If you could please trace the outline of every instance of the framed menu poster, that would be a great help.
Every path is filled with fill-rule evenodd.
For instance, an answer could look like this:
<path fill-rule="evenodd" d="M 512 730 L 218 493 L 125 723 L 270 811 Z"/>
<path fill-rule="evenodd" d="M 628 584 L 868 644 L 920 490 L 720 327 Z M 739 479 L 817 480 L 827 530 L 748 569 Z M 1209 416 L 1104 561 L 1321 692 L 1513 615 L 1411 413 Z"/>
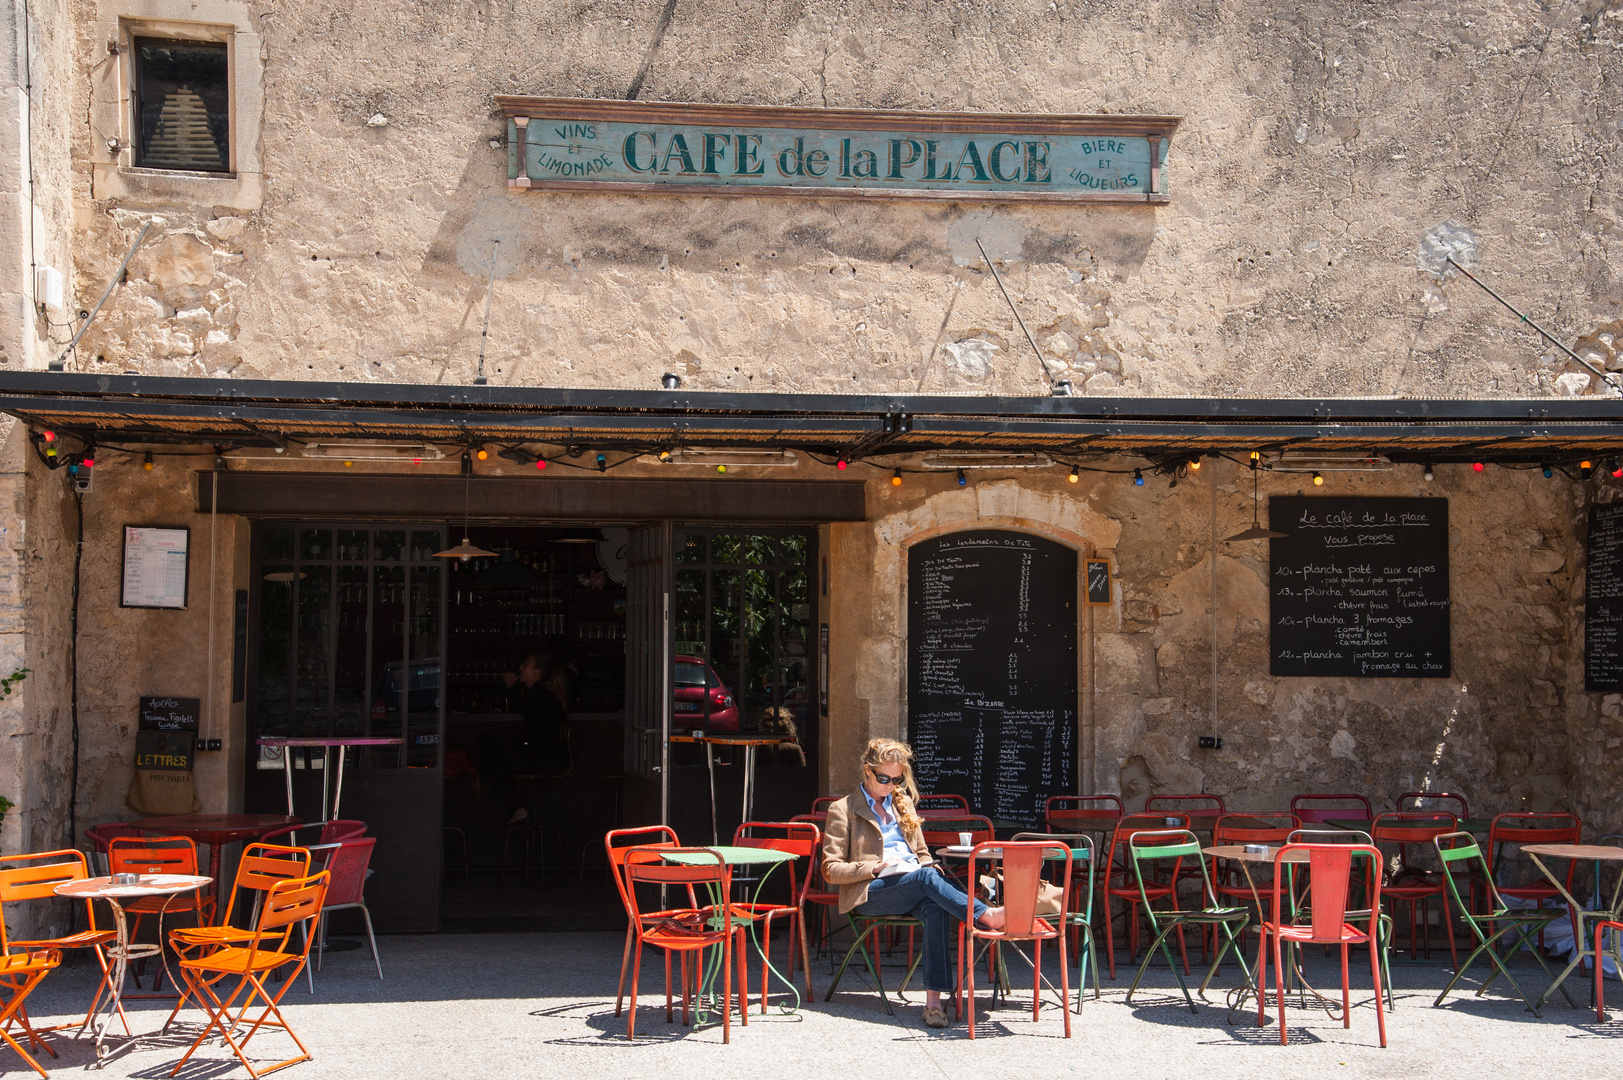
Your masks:
<path fill-rule="evenodd" d="M 184 609 L 187 603 L 189 529 L 125 526 L 124 531 L 124 547 L 121 606 Z"/>

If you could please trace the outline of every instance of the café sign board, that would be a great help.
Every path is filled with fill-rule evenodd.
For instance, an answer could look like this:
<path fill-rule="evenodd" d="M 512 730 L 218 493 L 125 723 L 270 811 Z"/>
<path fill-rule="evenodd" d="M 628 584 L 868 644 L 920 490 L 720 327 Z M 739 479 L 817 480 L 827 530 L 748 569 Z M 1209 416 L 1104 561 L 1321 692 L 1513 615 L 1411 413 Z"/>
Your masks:
<path fill-rule="evenodd" d="M 954 113 L 708 105 L 497 96 L 507 118 L 509 188 L 516 189 L 716 195 L 934 199 L 948 201 L 998 201 L 1162 203 L 1168 200 L 1165 161 L 1178 118 L 1157 116 Z"/>

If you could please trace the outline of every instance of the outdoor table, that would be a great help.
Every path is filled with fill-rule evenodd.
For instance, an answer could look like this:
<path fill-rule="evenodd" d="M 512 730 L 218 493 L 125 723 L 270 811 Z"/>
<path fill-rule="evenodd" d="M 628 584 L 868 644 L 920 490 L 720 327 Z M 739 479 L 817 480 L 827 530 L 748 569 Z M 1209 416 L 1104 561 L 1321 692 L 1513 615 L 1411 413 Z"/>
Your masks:
<path fill-rule="evenodd" d="M 1586 922 L 1593 920 L 1617 920 L 1623 912 L 1623 848 L 1608 845 L 1555 843 L 1522 845 L 1520 851 L 1529 857 L 1567 902 L 1575 930 L 1575 956 L 1538 1000 L 1538 1009 L 1542 1007 L 1570 974 L 1587 958 L 1593 957 L 1598 967 L 1602 959 L 1594 952 L 1593 935 L 1586 933 Z M 1596 896 L 1598 901 L 1601 885 L 1601 863 L 1620 863 L 1618 878 L 1613 890 L 1609 908 L 1586 909 L 1568 892 L 1560 877 L 1546 866 L 1541 856 L 1560 859 L 1593 861 L 1596 865 Z"/>
<path fill-rule="evenodd" d="M 282 755 L 288 815 L 294 814 L 292 763 L 288 747 L 320 747 L 323 753 L 323 770 L 322 801 L 319 820 L 325 822 L 339 817 L 345 761 L 344 748 L 355 746 L 402 746 L 403 738 L 363 737 L 346 737 L 262 737 L 256 743 L 261 747 L 282 747 Z M 332 797 L 330 815 L 328 811 L 328 778 L 331 774 L 331 749 L 339 748 L 336 782 Z"/>
<path fill-rule="evenodd" d="M 669 740 L 673 743 L 704 744 L 710 789 L 712 817 L 713 845 L 720 845 L 715 786 L 714 746 L 742 747 L 744 752 L 743 766 L 742 821 L 751 821 L 753 814 L 755 750 L 762 746 L 775 746 L 793 740 L 782 735 L 736 735 L 702 734 L 679 735 L 673 734 Z"/>
<path fill-rule="evenodd" d="M 221 870 L 221 852 L 223 847 L 235 842 L 258 838 L 270 832 L 303 824 L 298 817 L 260 814 L 187 814 L 143 819 L 133 822 L 133 826 L 145 832 L 185 837 L 210 847 L 208 876 L 213 882 L 212 896 L 218 899 Z M 217 916 L 223 919 L 223 907 L 217 903 Z"/>
<path fill-rule="evenodd" d="M 117 940 L 105 950 L 115 961 L 109 981 L 109 995 L 105 1004 L 106 1014 L 95 1025 L 95 1052 L 99 1064 L 107 1056 L 104 1042 L 109 1024 L 120 1008 L 126 971 L 130 960 L 164 955 L 161 911 L 158 923 L 158 944 L 131 944 L 123 903 L 130 900 L 155 896 L 172 896 L 199 889 L 208 884 L 210 879 L 201 876 L 156 874 L 139 876 L 137 884 L 117 885 L 107 876 L 69 881 L 55 887 L 55 894 L 72 899 L 104 899 L 113 911 Z M 125 1043 L 126 1048 L 133 1046 L 139 1037 L 134 1035 Z M 86 1022 L 94 1021 L 94 1013 Z"/>
<path fill-rule="evenodd" d="M 778 865 L 793 861 L 798 857 L 791 853 L 770 848 L 718 845 L 707 849 L 717 853 L 728 866 L 765 866 L 757 882 L 751 902 L 757 902 L 766 880 Z M 750 938 L 768 971 L 779 978 L 794 996 L 793 1007 L 778 1006 L 782 1013 L 795 1013 L 801 1005 L 801 999 L 791 980 L 784 977 L 772 963 L 755 932 L 756 917 L 741 916 L 736 911 L 731 916 L 734 923 L 742 922 L 748 925 Z M 690 852 L 674 852 L 663 855 L 666 861 L 682 865 L 703 866 L 713 864 L 701 855 Z M 718 961 L 708 967 L 700 995 L 714 997 L 714 981 L 721 973 L 718 949 Z M 712 885 L 712 903 L 718 906 L 729 902 L 730 898 L 717 896 Z M 724 1008 L 730 1007 L 730 1003 L 723 1003 Z M 767 989 L 763 985 L 763 998 Z M 747 997 L 744 1005 L 747 1012 Z"/>
<path fill-rule="evenodd" d="M 1273 864 L 1282 847 L 1270 844 L 1264 852 L 1248 851 L 1244 844 L 1210 845 L 1202 849 L 1206 856 L 1235 861 L 1239 863 L 1258 908 L 1258 915 L 1261 920 L 1265 908 L 1250 869 L 1253 864 Z M 1242 986 L 1230 992 L 1228 1006 L 1230 1015 L 1244 1007 L 1247 997 L 1263 993 L 1256 985 L 1254 971 L 1247 970 L 1242 957 L 1241 968 L 1246 971 L 1246 980 Z M 1314 990 L 1307 981 L 1299 963 L 1293 959 L 1292 970 L 1297 981 L 1329 1008 L 1340 1007 L 1337 1003 Z M 1302 849 L 1287 854 L 1283 862 L 1294 865 L 1305 865 L 1310 863 L 1310 854 Z M 1289 945 L 1294 955 L 1295 947 Z M 1260 935 L 1260 922 L 1257 928 Z"/>

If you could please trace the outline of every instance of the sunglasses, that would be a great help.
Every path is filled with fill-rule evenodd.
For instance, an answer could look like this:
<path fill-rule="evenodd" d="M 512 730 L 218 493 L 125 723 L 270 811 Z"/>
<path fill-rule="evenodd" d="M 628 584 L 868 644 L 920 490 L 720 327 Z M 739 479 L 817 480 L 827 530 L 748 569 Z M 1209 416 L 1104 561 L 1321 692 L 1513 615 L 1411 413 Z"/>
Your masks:
<path fill-rule="evenodd" d="M 900 785 L 904 780 L 906 775 L 888 776 L 871 769 L 871 772 L 876 782 L 882 785 Z"/>

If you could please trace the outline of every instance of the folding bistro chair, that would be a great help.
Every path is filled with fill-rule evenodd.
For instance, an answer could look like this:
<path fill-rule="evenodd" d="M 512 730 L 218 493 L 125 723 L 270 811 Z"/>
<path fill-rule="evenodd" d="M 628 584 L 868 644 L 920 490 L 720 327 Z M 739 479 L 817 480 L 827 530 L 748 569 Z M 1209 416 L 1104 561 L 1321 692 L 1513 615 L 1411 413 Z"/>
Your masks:
<path fill-rule="evenodd" d="M 279 1009 L 279 1001 L 296 979 L 299 969 L 307 965 L 330 875 L 324 871 L 311 877 L 275 883 L 265 898 L 253 936 L 244 943 L 227 945 L 205 956 L 183 959 L 178 964 L 190 998 L 202 1007 L 210 1020 L 169 1075 L 175 1077 L 215 1029 L 254 1079 L 311 1057 Z M 257 1070 L 246 1056 L 247 1044 L 261 1028 L 282 1028 L 298 1047 L 299 1055 Z M 264 985 L 264 976 L 289 964 L 295 965 L 284 976 L 274 995 Z M 262 1002 L 266 1006 L 239 1041 L 233 1034 L 246 1020 L 248 1012 Z M 302 948 L 294 952 L 289 946 L 294 926 L 304 926 Z M 238 980 L 223 999 L 215 987 L 234 976 Z M 230 1014 L 233 1008 L 239 1010 L 234 1020 Z"/>
<path fill-rule="evenodd" d="M 117 941 L 116 931 L 98 929 L 93 902 L 85 900 L 84 930 L 51 939 L 11 940 L 4 919 L 6 904 L 29 900 L 59 901 L 54 889 L 60 884 L 89 878 L 85 854 L 72 848 L 45 852 L 6 857 L 6 868 L 0 869 L 0 951 L 7 955 L 74 949 L 90 949 L 98 964 L 102 975 L 84 1019 L 34 1031 L 51 1031 L 77 1027 L 82 1032 L 94 1018 L 103 995 L 110 992 L 110 971 L 104 947 Z M 131 1033 L 121 1002 L 116 1008 L 127 1035 Z"/>
<path fill-rule="evenodd" d="M 1126 909 L 1127 933 L 1130 956 L 1136 958 L 1138 942 L 1138 907 L 1144 898 L 1165 899 L 1176 894 L 1173 882 L 1140 883 L 1136 878 L 1128 854 L 1128 844 L 1135 833 L 1142 831 L 1164 831 L 1170 828 L 1187 828 L 1188 820 L 1186 814 L 1129 814 L 1119 821 L 1112 835 L 1106 868 L 1099 883 L 1105 912 L 1105 931 L 1108 970 L 1111 978 L 1115 979 L 1113 919 L 1110 902 L 1112 898 L 1123 900 Z M 1168 825 L 1168 818 L 1178 819 L 1175 825 Z M 1180 936 L 1180 953 L 1185 950 Z"/>
<path fill-rule="evenodd" d="M 1095 1000 L 1101 997 L 1101 985 L 1092 923 L 1094 895 L 1094 869 L 1097 847 L 1091 835 L 1084 833 L 1051 833 L 1021 832 L 1010 838 L 1016 842 L 1024 841 L 1066 844 L 1072 851 L 1072 883 L 1065 920 L 1069 933 L 1071 963 L 1079 968 L 1078 993 L 1075 1011 L 1080 1015 L 1091 968 Z"/>
<path fill-rule="evenodd" d="M 149 835 L 132 824 L 114 822 L 97 824 L 84 829 L 85 839 L 90 842 L 93 848 L 91 862 L 98 875 L 106 873 L 107 855 L 107 845 L 112 839 L 120 837 L 139 837 Z"/>
<path fill-rule="evenodd" d="M 1293 830 L 1300 828 L 1300 820 L 1292 813 L 1247 813 L 1227 813 L 1218 819 L 1213 831 L 1213 844 L 1217 846 L 1255 844 L 1279 846 L 1287 842 Z M 1225 870 L 1214 855 L 1209 862 L 1209 877 L 1217 897 L 1229 903 L 1236 903 L 1242 906 L 1259 905 L 1257 918 L 1259 922 L 1269 917 L 1262 889 L 1268 882 L 1262 882 L 1255 893 L 1243 873 L 1230 866 Z"/>
<path fill-rule="evenodd" d="M 1502 940 L 1515 933 L 1507 956 L 1512 956 L 1526 944 L 1548 977 L 1555 979 L 1539 949 L 1532 944 L 1547 924 L 1565 916 L 1561 909 L 1539 910 L 1513 910 L 1507 907 L 1488 873 L 1488 864 L 1472 833 L 1462 831 L 1434 836 L 1433 842 L 1444 869 L 1443 879 L 1463 920 L 1476 938 L 1477 944 L 1436 999 L 1434 1006 L 1439 1006 L 1479 956 L 1488 955 L 1496 969 L 1475 992 L 1479 999 L 1501 973 L 1536 1016 L 1540 1015 L 1538 1004 L 1518 985 L 1496 947 Z M 1453 869 L 1456 865 L 1479 871 L 1492 909 L 1485 914 L 1473 915 L 1461 897 Z M 1577 1007 L 1563 985 L 1561 989 L 1569 1004 Z"/>
<path fill-rule="evenodd" d="M 48 1074 L 11 1033 L 12 1024 L 17 1024 L 32 1044 L 44 1048 L 55 1058 L 54 1054 L 38 1037 L 36 1031 L 29 1026 L 24 1006 L 28 997 L 47 974 L 58 967 L 61 961 L 61 953 L 55 949 L 0 956 L 0 1037 L 28 1063 L 44 1079 Z"/>
<path fill-rule="evenodd" d="M 1343 918 L 1348 923 L 1370 925 L 1372 920 L 1376 931 L 1388 1010 L 1395 1007 L 1390 970 L 1390 948 L 1394 924 L 1391 915 L 1371 909 L 1368 904 L 1367 876 L 1354 876 L 1348 901 L 1362 903 L 1364 907 L 1344 911 Z M 1374 847 L 1373 840 L 1367 832 L 1334 828 L 1320 829 L 1302 828 L 1293 830 L 1286 838 L 1286 844 L 1318 844 Z M 1299 880 L 1287 881 L 1287 897 L 1293 897 L 1298 915 L 1308 910 L 1309 900 Z M 1379 866 L 1373 872 L 1380 873 Z"/>
<path fill-rule="evenodd" d="M 1597 1023 L 1602 1023 L 1606 1021 L 1604 1009 L 1604 967 L 1599 958 L 1603 956 L 1603 936 L 1610 931 L 1613 935 L 1612 957 L 1619 970 L 1623 972 L 1623 950 L 1618 943 L 1623 940 L 1623 922 L 1611 920 L 1601 920 L 1595 926 L 1594 954 L 1596 957 L 1594 995 L 1596 1006 Z"/>
<path fill-rule="evenodd" d="M 1199 840 L 1193 832 L 1185 830 L 1138 831 L 1129 839 L 1128 852 L 1144 909 L 1155 937 L 1147 949 L 1125 999 L 1129 1003 L 1158 948 L 1173 972 L 1192 1012 L 1198 1011 L 1185 981 L 1166 944 L 1168 936 L 1186 925 L 1201 927 L 1203 936 L 1209 926 L 1221 936 L 1214 959 L 1199 988 L 1202 995 L 1217 972 L 1224 956 L 1232 949 L 1247 980 L 1251 977 L 1240 946 L 1240 935 L 1250 918 L 1247 908 L 1221 905 L 1212 886 Z M 1157 911 L 1151 902 L 1145 885 L 1146 865 L 1169 861 L 1173 863 L 1165 879 L 1176 882 L 1186 861 L 1192 863 L 1201 882 L 1204 905 L 1197 909 L 1185 909 L 1180 906 L 1175 892 L 1170 896 L 1174 907 Z"/>
<path fill-rule="evenodd" d="M 795 971 L 795 946 L 797 933 L 805 968 L 807 999 L 814 997 L 810 973 L 809 943 L 805 923 L 805 895 L 811 881 L 811 860 L 816 859 L 821 843 L 821 830 L 811 822 L 744 822 L 736 828 L 732 842 L 734 847 L 756 847 L 789 853 L 796 856 L 796 861 L 788 864 L 789 903 L 785 904 L 766 902 L 741 902 L 732 904 L 733 913 L 761 924 L 761 1012 L 767 1012 L 768 978 L 768 956 L 770 952 L 770 935 L 773 918 L 783 918 L 789 922 L 789 978 L 792 982 Z M 801 857 L 808 860 L 804 874 L 796 875 L 797 862 Z M 759 835 L 762 830 L 782 833 L 778 836 Z"/>
<path fill-rule="evenodd" d="M 1108 833 L 1125 814 L 1123 802 L 1117 795 L 1060 795 L 1047 798 L 1044 805 L 1044 822 L 1050 832 L 1057 834 L 1082 831 Z"/>
<path fill-rule="evenodd" d="M 1501 896 L 1534 901 L 1541 910 L 1547 903 L 1560 905 L 1563 901 L 1559 889 L 1540 874 L 1534 880 L 1511 883 L 1504 882 L 1509 873 L 1506 864 L 1514 851 L 1518 852 L 1521 845 L 1536 843 L 1563 843 L 1576 844 L 1581 842 L 1581 821 L 1576 815 L 1562 812 L 1511 812 L 1495 815 L 1490 825 L 1488 846 L 1485 852 L 1488 870 L 1487 876 Z M 1569 894 L 1579 860 L 1568 860 L 1564 884 Z M 1473 901 L 1481 894 L 1480 884 L 1473 881 Z"/>
<path fill-rule="evenodd" d="M 1350 986 L 1348 974 L 1348 950 L 1351 945 L 1368 943 L 1381 1047 L 1387 1046 L 1382 996 L 1382 968 L 1376 934 L 1356 928 L 1345 918 L 1355 855 L 1365 859 L 1371 908 L 1379 912 L 1381 897 L 1381 852 L 1371 844 L 1287 844 L 1275 854 L 1271 909 L 1276 917 L 1262 923 L 1262 941 L 1257 968 L 1258 1027 L 1265 1025 L 1268 946 L 1272 941 L 1280 1043 L 1287 1044 L 1283 950 L 1285 945 L 1327 944 L 1340 946 L 1343 1026 L 1350 1029 Z M 1288 868 L 1306 858 L 1309 922 L 1300 922 L 1302 912 L 1299 908 L 1289 923 L 1284 920 L 1285 900 L 1280 891 L 1289 879 Z"/>
<path fill-rule="evenodd" d="M 625 982 L 632 963 L 632 951 L 637 940 L 633 923 L 637 917 L 624 870 L 626 856 L 634 849 L 680 848 L 680 843 L 674 830 L 666 826 L 647 826 L 613 830 L 605 834 L 604 843 L 607 863 L 610 868 L 628 920 L 618 983 L 615 1016 L 620 1016 L 623 1005 Z M 687 889 L 688 907 L 647 912 L 640 917 L 652 923 L 681 917 L 696 910 L 698 906 L 691 885 Z M 671 966 L 670 953 L 666 954 L 667 1021 L 670 1017 L 671 990 L 670 986 Z M 686 954 L 682 957 L 684 985 L 686 980 Z"/>
<path fill-rule="evenodd" d="M 988 841 L 977 844 L 968 860 L 970 880 L 979 880 L 975 869 L 979 860 L 995 861 L 1001 873 L 1005 927 L 1000 930 L 983 929 L 975 924 L 973 893 L 968 900 L 966 916 L 959 929 L 959 981 L 968 1011 L 968 1038 L 975 1039 L 975 981 L 974 942 L 984 940 L 996 948 L 1006 942 L 1029 941 L 1034 945 L 1032 1022 L 1038 1021 L 1042 986 L 1041 950 L 1043 941 L 1056 941 L 1059 949 L 1060 999 L 1066 1039 L 1071 1035 L 1065 913 L 1069 911 L 1073 853 L 1068 843 Z M 1050 858 L 1063 868 L 1062 917 L 1040 917 L 1035 913 L 1044 868 Z"/>
<path fill-rule="evenodd" d="M 803 896 L 803 912 L 809 904 L 816 917 L 813 939 L 819 942 L 819 956 L 823 955 L 828 939 L 832 933 L 832 914 L 838 909 L 839 895 L 837 888 L 831 888 L 822 875 L 822 856 L 820 842 L 818 848 L 812 852 L 807 869 L 807 880 Z M 794 816 L 791 822 L 810 824 L 821 829 L 826 820 L 826 813 L 808 813 Z"/>
<path fill-rule="evenodd" d="M 743 946 L 743 924 L 732 923 L 732 907 L 726 900 L 731 890 L 731 870 L 718 851 L 707 848 L 686 848 L 659 846 L 628 849 L 622 863 L 630 906 L 630 919 L 636 942 L 626 1029 L 628 1042 L 634 1039 L 640 965 L 644 946 L 659 948 L 667 953 L 667 988 L 671 953 L 694 954 L 693 979 L 689 979 L 687 963 L 683 965 L 683 1021 L 687 1022 L 693 980 L 702 976 L 704 948 L 717 947 L 722 951 L 720 972 L 723 978 L 722 1015 L 724 1042 L 730 1042 L 733 962 L 736 954 L 738 974 L 738 1002 L 743 1024 L 748 1025 L 747 967 Z M 655 921 L 640 911 L 636 886 L 640 884 L 699 886 L 709 887 L 721 902 Z M 670 855 L 682 855 L 699 861 L 691 863 L 673 863 L 665 860 Z M 671 1009 L 667 999 L 667 1018 Z"/>

